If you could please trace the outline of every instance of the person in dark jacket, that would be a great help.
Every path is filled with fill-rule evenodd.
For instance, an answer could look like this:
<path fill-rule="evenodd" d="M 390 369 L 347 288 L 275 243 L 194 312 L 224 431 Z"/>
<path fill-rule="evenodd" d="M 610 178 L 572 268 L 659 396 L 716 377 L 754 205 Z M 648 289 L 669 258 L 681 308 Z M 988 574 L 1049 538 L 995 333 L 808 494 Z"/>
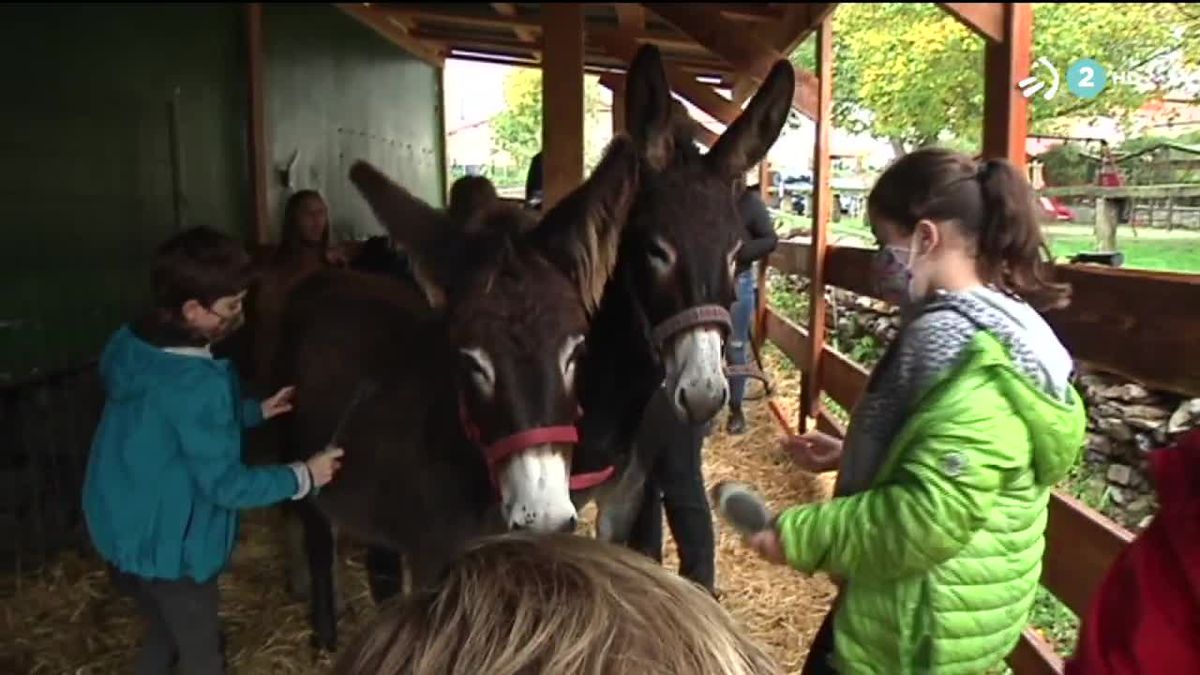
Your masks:
<path fill-rule="evenodd" d="M 731 309 L 733 327 L 727 349 L 727 360 L 731 366 L 746 365 L 749 360 L 749 348 L 750 332 L 757 302 L 756 273 L 756 264 L 771 253 L 777 247 L 778 239 L 771 217 L 759 193 L 758 186 L 747 187 L 743 177 L 741 181 L 741 192 L 737 204 L 738 214 L 745 229 L 743 244 L 737 255 L 735 268 L 737 299 Z M 745 431 L 745 420 L 742 408 L 746 385 L 746 377 L 730 377 L 730 409 L 727 429 L 730 434 L 738 435 Z"/>

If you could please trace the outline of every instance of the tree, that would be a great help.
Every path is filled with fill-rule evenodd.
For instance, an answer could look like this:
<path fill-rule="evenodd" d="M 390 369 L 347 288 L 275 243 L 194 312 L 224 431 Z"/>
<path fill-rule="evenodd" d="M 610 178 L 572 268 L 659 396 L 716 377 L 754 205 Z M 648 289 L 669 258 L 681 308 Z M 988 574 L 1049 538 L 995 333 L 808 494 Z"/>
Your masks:
<path fill-rule="evenodd" d="M 494 138 L 497 148 L 509 155 L 517 166 L 526 167 L 542 147 L 542 75 L 540 70 L 528 68 L 515 68 L 506 78 L 504 86 L 505 90 L 506 109 L 492 120 Z M 597 163 L 602 152 L 601 139 L 594 132 L 602 114 L 607 108 L 599 82 L 594 76 L 585 77 L 585 168 L 590 170 Z"/>
<path fill-rule="evenodd" d="M 978 148 L 983 110 L 983 41 L 934 4 L 867 3 L 839 5 L 834 17 L 835 91 L 835 124 L 852 132 L 867 130 L 906 149 L 952 138 Z M 1104 116 L 1122 118 L 1138 108 L 1154 91 L 1168 90 L 1179 84 L 1187 63 L 1200 62 L 1200 46 L 1183 36 L 1200 28 L 1200 13 L 1184 5 L 1164 3 L 1090 4 L 1073 3 L 1039 3 L 1034 5 L 1034 60 L 1043 55 L 1064 74 L 1069 63 L 1081 57 L 1095 58 L 1107 67 L 1110 74 L 1108 88 L 1097 98 L 1087 102 L 1069 95 L 1064 81 L 1056 98 L 1046 102 L 1039 95 L 1030 101 L 1031 133 L 1061 133 L 1066 120 Z M 815 38 L 808 39 L 791 56 L 793 62 L 808 69 L 815 68 Z"/>

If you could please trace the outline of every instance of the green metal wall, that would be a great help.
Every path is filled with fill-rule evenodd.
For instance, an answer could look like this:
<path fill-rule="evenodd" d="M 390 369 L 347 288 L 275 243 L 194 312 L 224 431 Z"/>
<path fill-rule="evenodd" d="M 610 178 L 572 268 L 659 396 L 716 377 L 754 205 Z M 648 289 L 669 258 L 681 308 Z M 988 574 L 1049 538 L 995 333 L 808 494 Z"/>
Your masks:
<path fill-rule="evenodd" d="M 293 189 L 318 188 L 329 201 L 336 239 L 358 238 L 382 232 L 366 204 L 346 178 L 350 165 L 359 158 L 371 161 L 415 194 L 441 206 L 445 196 L 440 72 L 375 35 L 372 31 L 327 4 L 279 5 L 264 5 L 265 83 L 267 119 L 270 130 L 270 158 L 273 168 L 283 168 L 298 150 L 290 188 L 284 186 L 281 176 L 273 178 L 268 195 L 273 240 L 278 234 L 283 204 Z"/>
<path fill-rule="evenodd" d="M 0 377 L 0 386 L 83 363 L 95 357 L 108 334 L 146 300 L 148 258 L 154 246 L 176 230 L 177 207 L 184 226 L 203 223 L 251 240 L 246 128 L 247 96 L 243 6 L 234 5 L 29 5 L 0 7 L 0 79 L 6 91 L 0 109 Z M 319 187 L 330 197 L 338 237 L 377 231 L 377 226 L 345 178 L 346 167 L 359 156 L 374 161 L 418 193 L 440 204 L 444 192 L 439 73 L 328 5 L 267 7 L 264 18 L 266 59 L 265 88 L 272 161 L 283 163 L 300 147 L 296 187 Z M 276 181 L 269 194 L 274 229 L 285 194 Z"/>

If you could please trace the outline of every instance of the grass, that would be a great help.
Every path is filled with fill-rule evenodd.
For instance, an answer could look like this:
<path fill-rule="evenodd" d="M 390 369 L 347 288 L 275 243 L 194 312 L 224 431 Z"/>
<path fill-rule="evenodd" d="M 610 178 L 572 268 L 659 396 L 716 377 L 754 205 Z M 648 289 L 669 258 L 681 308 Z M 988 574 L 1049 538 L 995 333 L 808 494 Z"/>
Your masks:
<path fill-rule="evenodd" d="M 1140 228 L 1135 232 L 1132 227 L 1124 226 L 1117 231 L 1118 250 L 1125 254 L 1124 268 L 1200 274 L 1200 231 L 1179 229 L 1169 231 L 1155 228 Z M 1077 253 L 1094 251 L 1093 227 L 1089 224 L 1058 223 L 1044 226 L 1044 231 L 1049 241 L 1052 253 L 1056 259 L 1065 259 Z M 836 244 L 840 238 L 853 237 L 862 240 L 868 246 L 873 244 L 874 236 L 860 218 L 845 218 L 836 223 L 830 223 L 830 242 Z M 788 213 L 776 212 L 778 228 L 782 231 L 797 227 L 811 227 L 811 219 Z"/>
<path fill-rule="evenodd" d="M 1117 233 L 1117 247 L 1125 256 L 1124 268 L 1193 273 L 1200 273 L 1200 231 L 1178 229 L 1170 231 L 1162 229 L 1139 228 L 1135 234 L 1133 228 L 1121 227 Z M 1077 224 L 1056 224 L 1045 227 L 1053 255 L 1057 258 L 1065 258 L 1080 252 L 1095 251 L 1091 225 Z"/>

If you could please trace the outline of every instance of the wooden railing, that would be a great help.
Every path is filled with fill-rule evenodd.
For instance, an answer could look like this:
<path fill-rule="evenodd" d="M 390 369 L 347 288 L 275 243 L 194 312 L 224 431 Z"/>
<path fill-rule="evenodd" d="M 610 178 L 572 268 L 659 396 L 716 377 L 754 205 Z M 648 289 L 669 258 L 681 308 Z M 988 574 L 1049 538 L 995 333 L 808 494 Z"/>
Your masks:
<path fill-rule="evenodd" d="M 1073 284 L 1072 304 L 1066 309 L 1046 313 L 1047 319 L 1079 362 L 1123 375 L 1153 387 L 1191 395 L 1200 395 L 1200 350 L 1195 350 L 1195 336 L 1200 335 L 1200 275 L 1138 272 L 1081 266 L 1058 266 L 1056 279 Z M 1079 615 L 1085 614 L 1094 592 L 1118 554 L 1133 539 L 1130 532 L 1057 490 L 1050 499 L 1041 585 Z M 868 371 L 825 343 L 821 349 L 811 409 L 818 429 L 840 436 L 845 435 L 841 424 L 818 403 L 821 391 L 847 410 L 852 408 L 864 390 Z M 771 341 L 805 374 L 811 372 L 813 326 L 801 327 L 767 307 L 766 273 L 760 274 L 759 338 Z M 864 295 L 875 296 L 869 272 L 872 250 L 827 246 L 824 255 L 824 283 Z M 1064 659 L 1032 629 L 1027 629 L 1007 661 L 1017 675 L 1062 673 Z M 811 277 L 815 257 L 811 246 L 783 241 L 770 259 L 770 266 L 782 273 Z"/>

